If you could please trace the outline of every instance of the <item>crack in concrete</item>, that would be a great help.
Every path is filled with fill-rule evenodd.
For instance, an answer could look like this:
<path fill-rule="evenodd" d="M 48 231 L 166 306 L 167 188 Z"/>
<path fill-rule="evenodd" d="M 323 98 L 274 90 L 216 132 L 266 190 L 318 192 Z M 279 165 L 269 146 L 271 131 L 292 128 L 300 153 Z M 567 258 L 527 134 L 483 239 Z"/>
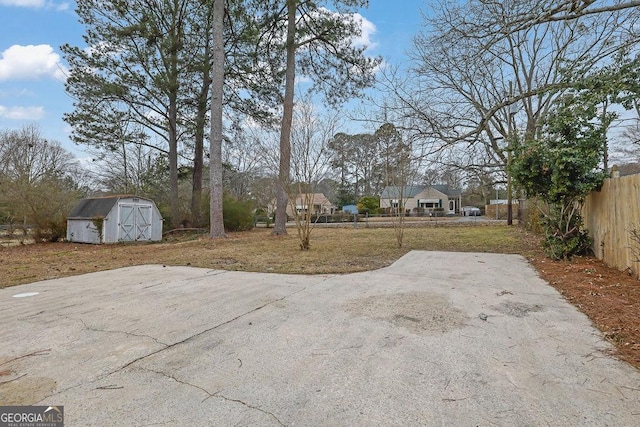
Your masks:
<path fill-rule="evenodd" d="M 60 317 L 70 320 L 77 321 L 83 324 L 83 327 L 87 330 L 95 332 L 111 333 L 118 334 L 123 334 L 129 336 L 137 337 L 142 338 L 148 338 L 154 341 L 158 344 L 165 346 L 166 349 L 169 345 L 152 336 L 144 334 L 138 334 L 130 332 L 117 330 L 112 330 L 100 329 L 89 326 L 84 320 L 80 318 L 76 318 L 68 316 L 61 315 L 59 314 Z"/>
<path fill-rule="evenodd" d="M 257 311 L 272 304 L 282 301 L 305 290 L 309 287 L 307 286 L 299 290 L 286 295 L 282 297 L 271 301 L 228 320 L 184 339 L 178 342 L 169 345 L 162 343 L 167 346 L 154 351 L 144 356 L 139 357 L 117 369 L 111 372 L 99 376 L 93 380 L 89 381 L 89 384 L 93 384 L 107 377 L 119 372 L 136 363 L 147 358 L 174 347 L 185 343 L 197 337 L 207 333 Z M 73 385 L 55 392 L 46 397 L 43 401 L 50 398 L 64 393 L 70 390 L 82 387 L 85 383 L 81 383 Z M 86 323 L 81 319 L 77 319 L 66 316 L 58 315 L 64 318 L 82 322 L 87 327 Z M 333 276 L 327 276 L 321 283 L 328 280 Z M 284 425 L 272 414 L 265 412 L 275 418 L 282 425 Z M 242 403 L 251 408 L 251 406 L 238 400 L 238 403 Z M 215 397 L 225 398 L 222 394 Z M 259 408 L 253 408 L 257 410 L 262 410 Z M 144 336 L 147 337 L 156 340 L 152 337 Z"/>
<path fill-rule="evenodd" d="M 207 271 L 205 277 L 219 276 L 220 275 L 228 273 L 228 271 L 226 270 L 214 270 L 216 269 Z"/>
<path fill-rule="evenodd" d="M 161 375 L 174 381 L 178 383 L 192 387 L 197 389 L 205 393 L 208 397 L 213 397 L 216 395 L 211 393 L 207 390 L 197 385 L 181 380 L 177 378 L 173 375 L 165 372 L 148 368 L 140 367 L 139 369 Z"/>
<path fill-rule="evenodd" d="M 249 404 L 241 400 L 237 399 L 230 398 L 223 395 L 217 392 L 211 397 L 216 397 L 224 399 L 224 400 L 241 404 L 248 408 L 259 411 L 260 412 L 271 417 L 281 426 L 286 427 L 286 425 L 277 417 L 273 413 L 258 407 Z"/>
<path fill-rule="evenodd" d="M 26 321 L 34 318 L 44 313 L 45 313 L 45 309 L 34 314 L 29 315 L 21 318 L 16 318 L 21 321 Z"/>
<path fill-rule="evenodd" d="M 139 368 L 139 369 L 161 375 L 178 383 L 195 388 L 205 393 L 208 397 L 203 400 L 202 403 L 211 397 L 220 398 L 226 401 L 238 403 L 243 405 L 246 407 L 260 412 L 271 417 L 278 422 L 279 425 L 286 427 L 279 418 L 274 415 L 273 413 L 256 406 L 251 405 L 243 400 L 230 398 L 221 394 L 221 392 L 212 393 L 200 386 L 180 379 L 174 375 L 161 371 L 148 368 Z"/>
<path fill-rule="evenodd" d="M 179 424 L 178 420 L 170 420 L 168 421 L 164 421 L 166 422 L 147 424 L 141 425 L 141 427 L 164 426 L 162 425 L 179 425 Z"/>
<path fill-rule="evenodd" d="M 115 370 L 100 377 L 102 379 L 119 372 L 133 365 L 140 361 L 177 346 L 184 344 L 193 339 L 208 333 L 248 315 L 258 311 L 268 306 L 286 299 L 301 292 L 305 291 L 307 287 L 301 289 L 274 300 L 268 302 L 264 304 L 239 315 L 233 318 L 218 324 L 188 337 L 180 341 L 170 344 L 163 348 L 154 351 L 143 356 L 137 358 L 116 369 Z"/>

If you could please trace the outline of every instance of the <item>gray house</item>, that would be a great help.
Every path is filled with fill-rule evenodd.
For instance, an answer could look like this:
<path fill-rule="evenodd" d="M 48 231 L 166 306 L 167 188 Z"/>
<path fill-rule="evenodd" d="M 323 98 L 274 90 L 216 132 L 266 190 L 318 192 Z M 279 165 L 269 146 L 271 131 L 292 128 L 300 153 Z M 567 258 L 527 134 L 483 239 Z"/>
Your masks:
<path fill-rule="evenodd" d="M 162 237 L 162 230 L 163 220 L 158 209 L 152 200 L 140 197 L 130 196 L 111 196 L 105 197 L 82 199 L 67 218 L 67 240 L 73 242 L 98 244 L 103 243 L 131 242 L 136 241 L 160 241 Z"/>

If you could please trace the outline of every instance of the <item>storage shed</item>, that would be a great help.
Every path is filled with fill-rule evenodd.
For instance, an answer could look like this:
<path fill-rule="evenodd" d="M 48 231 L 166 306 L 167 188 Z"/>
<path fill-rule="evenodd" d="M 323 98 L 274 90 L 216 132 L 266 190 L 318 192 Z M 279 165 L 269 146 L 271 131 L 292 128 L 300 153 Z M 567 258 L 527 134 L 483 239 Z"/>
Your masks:
<path fill-rule="evenodd" d="M 162 230 L 163 220 L 158 209 L 152 200 L 140 197 L 130 196 L 111 196 L 105 197 L 82 199 L 69 215 L 67 219 L 67 240 L 73 242 L 98 244 L 103 243 L 109 243 L 143 241 L 160 241 L 162 237 Z"/>

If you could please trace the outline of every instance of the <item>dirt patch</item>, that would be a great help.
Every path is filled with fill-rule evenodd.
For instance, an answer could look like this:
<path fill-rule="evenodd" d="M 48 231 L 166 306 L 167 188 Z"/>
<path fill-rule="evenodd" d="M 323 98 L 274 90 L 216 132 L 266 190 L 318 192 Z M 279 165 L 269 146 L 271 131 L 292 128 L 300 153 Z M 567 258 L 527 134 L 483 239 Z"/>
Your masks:
<path fill-rule="evenodd" d="M 49 378 L 33 376 L 26 372 L 22 372 L 21 359 L 43 356 L 49 354 L 50 349 L 43 349 L 15 357 L 7 358 L 0 358 L 0 402 L 4 405 L 32 405 L 44 399 L 48 396 L 55 390 L 57 385 L 54 379 Z"/>
<path fill-rule="evenodd" d="M 25 375 L 12 380 L 6 380 L 0 381 L 0 401 L 4 405 L 32 405 L 45 399 L 56 389 L 56 381 L 50 378 L 40 377 L 36 377 Z"/>
<path fill-rule="evenodd" d="M 510 301 L 505 301 L 498 305 L 489 307 L 490 308 L 501 313 L 509 316 L 521 318 L 527 316 L 531 312 L 538 312 L 543 311 L 543 307 L 539 305 L 529 305 L 522 303 Z"/>
<path fill-rule="evenodd" d="M 468 318 L 465 313 L 452 305 L 447 299 L 440 295 L 427 292 L 409 292 L 386 295 L 377 295 L 354 300 L 344 304 L 343 308 L 351 314 L 389 322 L 417 334 L 436 334 L 445 333 L 463 326 Z"/>

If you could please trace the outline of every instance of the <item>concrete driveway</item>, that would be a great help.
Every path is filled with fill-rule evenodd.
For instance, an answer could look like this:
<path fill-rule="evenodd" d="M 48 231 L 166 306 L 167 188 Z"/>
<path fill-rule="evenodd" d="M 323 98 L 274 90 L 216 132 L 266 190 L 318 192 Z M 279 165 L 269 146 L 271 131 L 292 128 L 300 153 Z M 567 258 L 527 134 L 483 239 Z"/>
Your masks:
<path fill-rule="evenodd" d="M 66 426 L 129 426 L 174 425 L 207 426 L 248 425 L 302 426 L 441 425 L 471 426 L 608 425 L 640 425 L 640 371 L 607 355 L 611 349 L 588 319 L 537 276 L 524 258 L 515 255 L 427 252 L 411 252 L 388 268 L 359 274 L 309 276 L 230 272 L 182 267 L 142 266 L 42 282 L 0 290 L 0 404 L 64 405 Z"/>

